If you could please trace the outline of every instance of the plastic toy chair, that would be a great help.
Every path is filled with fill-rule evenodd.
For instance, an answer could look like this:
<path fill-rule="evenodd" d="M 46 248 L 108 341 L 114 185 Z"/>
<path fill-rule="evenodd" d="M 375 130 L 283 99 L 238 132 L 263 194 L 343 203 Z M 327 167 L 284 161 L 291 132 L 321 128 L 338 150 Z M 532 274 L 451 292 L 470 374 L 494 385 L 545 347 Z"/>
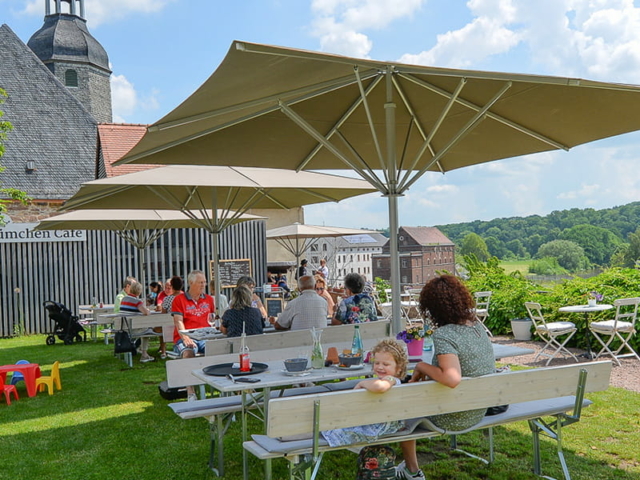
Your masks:
<path fill-rule="evenodd" d="M 12 373 L 12 375 L 10 383 L 12 385 L 16 385 L 19 381 L 23 381 L 24 383 L 24 375 L 20 372 L 16 372 L 18 371 Z M 30 362 L 26 360 L 20 360 L 16 362 L 16 365 L 25 364 L 29 364 Z"/>
<path fill-rule="evenodd" d="M 15 401 L 19 399 L 16 387 L 13 385 L 6 385 L 4 382 L 3 376 L 0 376 L 0 390 L 4 395 L 7 405 L 11 405 L 11 394 L 13 393 Z"/>
<path fill-rule="evenodd" d="M 49 395 L 53 395 L 54 389 L 54 383 L 58 390 L 61 390 L 61 383 L 59 369 L 60 362 L 57 361 L 53 364 L 50 376 L 42 376 L 36 379 L 36 387 L 39 387 L 39 391 L 44 391 L 45 387 L 48 387 L 48 391 Z"/>

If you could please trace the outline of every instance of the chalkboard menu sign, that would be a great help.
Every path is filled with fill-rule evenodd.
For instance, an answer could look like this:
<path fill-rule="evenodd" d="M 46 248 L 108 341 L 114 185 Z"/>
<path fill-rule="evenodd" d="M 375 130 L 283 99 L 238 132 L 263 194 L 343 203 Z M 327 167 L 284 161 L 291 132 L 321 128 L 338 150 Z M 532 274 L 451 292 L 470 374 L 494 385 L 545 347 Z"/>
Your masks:
<path fill-rule="evenodd" d="M 251 259 L 227 259 L 219 261 L 220 284 L 220 288 L 235 288 L 238 279 L 243 276 L 252 276 L 252 272 Z M 210 260 L 210 279 L 214 279 L 214 262 Z"/>
<path fill-rule="evenodd" d="M 265 300 L 266 304 L 266 308 L 268 317 L 277 317 L 277 315 L 283 311 L 283 300 L 280 298 L 266 298 Z"/>

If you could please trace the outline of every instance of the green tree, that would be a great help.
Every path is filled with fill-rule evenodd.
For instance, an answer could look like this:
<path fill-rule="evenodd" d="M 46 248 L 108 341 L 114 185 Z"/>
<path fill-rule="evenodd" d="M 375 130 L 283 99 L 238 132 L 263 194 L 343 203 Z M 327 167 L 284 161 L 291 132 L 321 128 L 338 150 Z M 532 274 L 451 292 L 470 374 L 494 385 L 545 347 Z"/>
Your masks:
<path fill-rule="evenodd" d="M 571 272 L 575 272 L 589 268 L 590 264 L 581 246 L 574 242 L 566 240 L 554 240 L 544 244 L 539 249 L 536 256 L 538 258 L 553 257 L 557 259 L 560 266 Z"/>
<path fill-rule="evenodd" d="M 619 244 L 622 243 L 620 239 L 610 231 L 604 228 L 592 225 L 582 224 L 570 228 L 563 231 L 560 239 L 573 241 L 583 248 L 587 257 L 593 263 L 600 265 L 606 265 L 610 263 L 610 258 L 617 249 Z"/>
<path fill-rule="evenodd" d="M 0 198 L 0 226 L 4 225 L 4 218 L 3 214 L 7 212 L 7 205 L 11 199 L 20 201 L 23 203 L 27 203 L 30 199 L 25 192 L 12 188 L 2 188 L 2 183 L 0 180 L 0 196 L 7 196 L 10 200 L 8 200 Z M 0 160 L 3 155 L 5 150 L 4 143 L 7 137 L 7 133 L 11 131 L 13 127 L 10 122 L 1 120 L 5 113 L 0 110 Z M 0 88 L 0 105 L 4 102 L 4 98 L 7 96 L 5 91 Z M 5 168 L 0 163 L 0 175 L 4 172 Z"/>
<path fill-rule="evenodd" d="M 527 252 L 522 243 L 519 239 L 514 239 L 506 243 L 506 248 L 512 252 L 517 258 L 523 258 L 527 257 Z"/>
<path fill-rule="evenodd" d="M 464 256 L 474 254 L 478 260 L 484 262 L 489 258 L 489 254 L 487 246 L 484 240 L 478 235 L 474 233 L 468 233 L 464 238 L 460 250 L 461 254 Z"/>
<path fill-rule="evenodd" d="M 640 259 L 640 227 L 638 227 L 635 232 L 628 235 L 629 244 L 624 252 L 623 257 L 623 266 L 628 268 L 632 268 L 636 266 L 636 261 Z"/>
<path fill-rule="evenodd" d="M 503 259 L 508 254 L 508 250 L 505 248 L 504 243 L 494 236 L 490 236 L 484 239 L 487 246 L 489 254 L 498 258 Z"/>

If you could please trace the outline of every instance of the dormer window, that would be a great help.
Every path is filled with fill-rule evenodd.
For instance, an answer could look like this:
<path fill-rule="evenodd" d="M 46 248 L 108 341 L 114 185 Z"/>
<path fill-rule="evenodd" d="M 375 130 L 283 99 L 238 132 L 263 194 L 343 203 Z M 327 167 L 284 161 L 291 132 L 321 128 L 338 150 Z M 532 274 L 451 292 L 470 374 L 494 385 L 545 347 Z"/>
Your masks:
<path fill-rule="evenodd" d="M 70 87 L 78 87 L 78 76 L 77 71 L 72 69 L 69 69 L 65 71 L 65 86 Z"/>

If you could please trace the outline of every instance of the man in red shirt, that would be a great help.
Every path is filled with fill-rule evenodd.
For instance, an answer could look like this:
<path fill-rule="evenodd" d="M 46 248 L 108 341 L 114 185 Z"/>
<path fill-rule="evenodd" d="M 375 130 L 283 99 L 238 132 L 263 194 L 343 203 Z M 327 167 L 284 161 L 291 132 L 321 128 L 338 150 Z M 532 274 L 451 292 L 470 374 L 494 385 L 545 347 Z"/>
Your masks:
<path fill-rule="evenodd" d="M 194 357 L 198 353 L 204 354 L 205 341 L 197 341 L 178 331 L 183 330 L 208 327 L 215 313 L 214 301 L 212 297 L 204 293 L 207 283 L 205 275 L 202 271 L 194 270 L 187 276 L 188 289 L 174 298 L 171 309 L 175 325 L 174 336 L 174 349 L 184 358 Z"/>

